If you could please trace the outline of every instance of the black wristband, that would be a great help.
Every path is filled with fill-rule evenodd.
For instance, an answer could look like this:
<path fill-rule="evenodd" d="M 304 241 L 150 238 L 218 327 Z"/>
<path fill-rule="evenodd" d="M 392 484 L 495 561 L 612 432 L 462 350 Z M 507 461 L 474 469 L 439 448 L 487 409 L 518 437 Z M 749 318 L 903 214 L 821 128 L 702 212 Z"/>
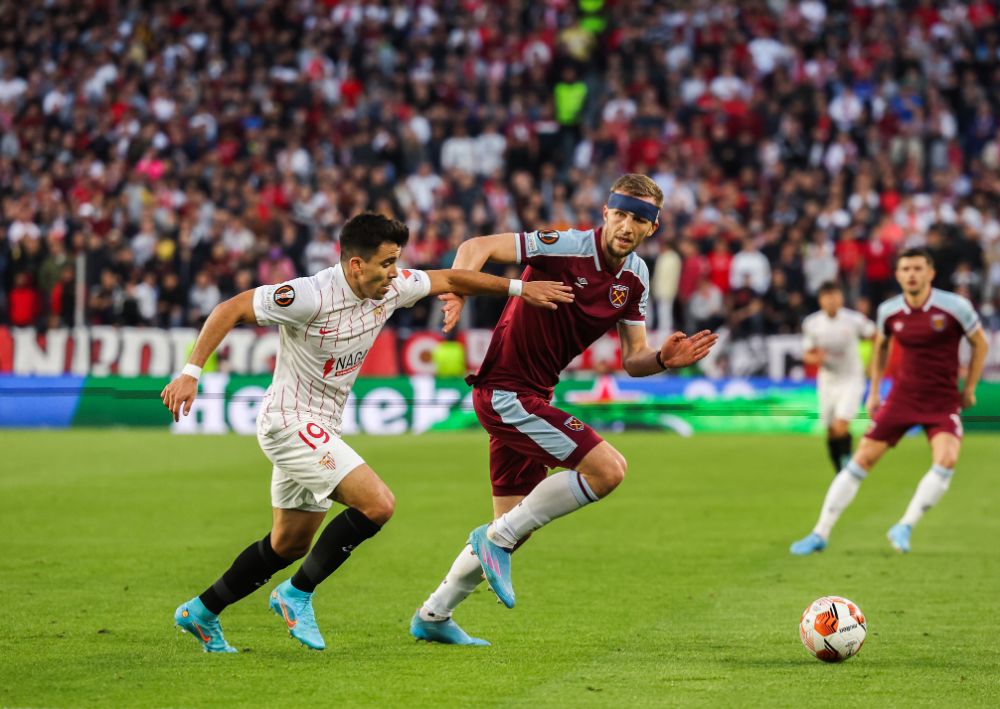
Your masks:
<path fill-rule="evenodd" d="M 657 349 L 655 356 L 656 362 L 660 367 L 662 371 L 667 371 L 668 367 L 665 366 L 662 360 L 661 356 L 661 352 Z"/>

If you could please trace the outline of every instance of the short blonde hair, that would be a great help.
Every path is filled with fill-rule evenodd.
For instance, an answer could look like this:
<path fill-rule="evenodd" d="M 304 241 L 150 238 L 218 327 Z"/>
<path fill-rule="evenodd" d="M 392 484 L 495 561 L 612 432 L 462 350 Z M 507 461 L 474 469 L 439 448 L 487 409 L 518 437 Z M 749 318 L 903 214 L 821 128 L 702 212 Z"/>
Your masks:
<path fill-rule="evenodd" d="M 664 198 L 663 192 L 656 182 L 646 175 L 631 173 L 623 175 L 617 179 L 611 187 L 611 191 L 635 197 L 650 197 L 655 199 L 657 207 L 662 209 Z"/>

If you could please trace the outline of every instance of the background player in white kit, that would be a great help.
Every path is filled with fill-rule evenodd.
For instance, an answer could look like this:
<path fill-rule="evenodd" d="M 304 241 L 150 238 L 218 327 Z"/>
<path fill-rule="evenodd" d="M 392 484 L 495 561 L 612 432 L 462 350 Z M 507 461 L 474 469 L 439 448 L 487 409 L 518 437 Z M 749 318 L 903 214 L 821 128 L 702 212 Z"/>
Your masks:
<path fill-rule="evenodd" d="M 820 418 L 827 431 L 827 446 L 836 475 L 851 458 L 852 438 L 849 427 L 861 406 L 865 380 L 864 369 L 859 350 L 859 339 L 875 337 L 876 325 L 859 312 L 845 308 L 842 290 L 836 282 L 828 281 L 821 285 L 818 294 L 820 310 L 806 317 L 803 323 L 803 346 L 805 363 L 819 367 L 817 382 Z"/>
<path fill-rule="evenodd" d="M 274 521 L 269 535 L 247 547 L 212 586 L 175 610 L 176 624 L 196 637 L 208 652 L 237 652 L 225 640 L 217 617 L 225 607 L 247 596 L 296 559 L 307 556 L 298 571 L 270 594 L 270 608 L 284 619 L 291 635 L 310 648 L 325 648 L 311 605 L 312 590 L 348 559 L 352 550 L 379 531 L 394 513 L 394 496 L 380 478 L 340 436 L 342 411 L 362 363 L 383 325 L 397 308 L 410 306 L 425 296 L 446 293 L 522 296 L 531 305 L 550 308 L 573 299 L 570 287 L 557 282 L 522 282 L 466 270 L 417 271 L 397 268 L 396 263 L 408 238 L 407 226 L 376 214 L 362 214 L 348 221 L 341 233 L 341 263 L 316 275 L 246 291 L 217 306 L 206 321 L 183 373 L 165 387 L 160 397 L 176 419 L 191 412 L 201 366 L 235 324 L 280 325 L 279 347 L 273 380 L 263 400 L 258 418 L 258 441 L 273 465 L 271 488 Z M 334 499 L 347 507 L 327 525 L 310 551 L 312 540 Z"/>

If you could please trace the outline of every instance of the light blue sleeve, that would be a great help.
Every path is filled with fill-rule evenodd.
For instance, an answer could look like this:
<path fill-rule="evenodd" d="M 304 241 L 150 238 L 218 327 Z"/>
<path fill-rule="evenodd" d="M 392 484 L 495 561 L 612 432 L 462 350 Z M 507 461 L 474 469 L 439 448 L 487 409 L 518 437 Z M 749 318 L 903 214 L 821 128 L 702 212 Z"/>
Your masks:
<path fill-rule="evenodd" d="M 649 285 L 649 272 L 645 262 L 635 254 L 631 254 L 626 262 L 625 270 L 631 271 L 638 277 L 642 287 L 642 292 L 639 298 L 629 303 L 619 321 L 628 325 L 645 326 L 648 303 Z"/>
<path fill-rule="evenodd" d="M 893 315 L 901 310 L 903 306 L 903 296 L 899 295 L 892 298 L 884 302 L 878 307 L 877 314 L 877 331 L 885 335 L 892 335 L 886 329 L 886 321 Z"/>
<path fill-rule="evenodd" d="M 972 303 L 964 297 L 948 291 L 935 291 L 934 305 L 948 313 L 958 321 L 967 336 L 972 334 L 980 325 L 980 319 Z"/>
<path fill-rule="evenodd" d="M 518 263 L 541 266 L 546 257 L 596 257 L 596 250 L 594 244 L 594 233 L 592 229 L 584 231 L 572 229 L 563 231 L 557 230 L 546 230 L 518 233 L 517 248 Z"/>

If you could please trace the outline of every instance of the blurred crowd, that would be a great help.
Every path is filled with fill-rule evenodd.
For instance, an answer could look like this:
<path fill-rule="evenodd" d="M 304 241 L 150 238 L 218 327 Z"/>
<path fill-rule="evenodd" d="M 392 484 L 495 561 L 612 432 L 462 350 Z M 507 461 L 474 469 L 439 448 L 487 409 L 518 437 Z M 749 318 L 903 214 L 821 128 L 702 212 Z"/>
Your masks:
<path fill-rule="evenodd" d="M 824 280 L 843 282 L 849 304 L 869 313 L 894 290 L 893 255 L 904 246 L 926 245 L 937 260 L 937 286 L 969 296 L 992 328 L 1000 328 L 1000 26 L 997 2 L 761 0 L 753 1 L 527 0 L 347 0 L 51 0 L 0 4 L 0 325 L 52 327 L 81 324 L 197 326 L 219 301 L 256 285 L 312 274 L 337 262 L 339 228 L 349 216 L 370 209 L 401 219 L 412 229 L 404 260 L 414 267 L 448 267 L 463 238 L 497 232 L 599 225 L 609 185 L 622 171 L 649 173 L 667 194 L 659 231 L 640 248 L 651 270 L 650 320 L 655 328 L 727 326 L 735 338 L 797 331 Z M 466 325 L 490 327 L 503 304 L 480 302 Z M 433 325 L 433 307 L 425 305 L 400 322 L 405 328 Z"/>

